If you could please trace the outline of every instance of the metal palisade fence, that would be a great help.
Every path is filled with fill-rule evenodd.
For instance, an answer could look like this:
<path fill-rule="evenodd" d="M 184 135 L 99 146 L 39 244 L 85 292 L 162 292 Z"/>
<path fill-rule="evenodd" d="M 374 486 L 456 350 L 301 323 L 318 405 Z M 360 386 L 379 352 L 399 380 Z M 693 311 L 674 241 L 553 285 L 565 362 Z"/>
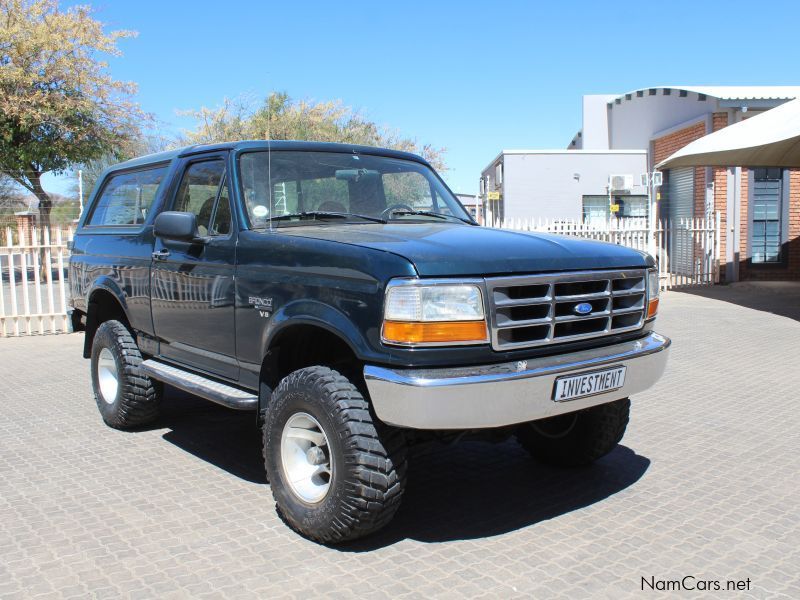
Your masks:
<path fill-rule="evenodd" d="M 528 219 L 510 219 L 497 224 L 497 228 L 519 231 L 542 232 L 608 242 L 647 252 L 653 255 L 658 265 L 662 290 L 675 287 L 697 285 L 711 285 L 719 282 L 720 260 L 720 212 L 706 218 L 691 218 L 671 220 L 658 220 L 651 231 L 645 218 L 633 218 L 591 223 L 570 220 Z"/>
<path fill-rule="evenodd" d="M 69 322 L 67 314 L 67 272 L 69 252 L 68 243 L 72 238 L 73 229 L 49 229 L 25 228 L 18 231 L 10 228 L 0 229 L 0 337 L 64 332 L 69 331 Z"/>
<path fill-rule="evenodd" d="M 41 230 L 34 228 L 16 230 L 6 228 L 0 231 L 0 337 L 67 332 L 70 328 L 67 310 L 69 244 L 73 235 L 72 228 Z M 710 285 L 719 281 L 720 216 L 717 212 L 713 217 L 700 219 L 682 219 L 675 221 L 659 221 L 651 232 L 645 219 L 626 219 L 599 224 L 565 220 L 508 220 L 497 225 L 501 229 L 542 232 L 609 242 L 652 253 L 658 262 L 662 289 L 691 285 Z M 171 287 L 154 289 L 155 298 L 169 297 Z"/>

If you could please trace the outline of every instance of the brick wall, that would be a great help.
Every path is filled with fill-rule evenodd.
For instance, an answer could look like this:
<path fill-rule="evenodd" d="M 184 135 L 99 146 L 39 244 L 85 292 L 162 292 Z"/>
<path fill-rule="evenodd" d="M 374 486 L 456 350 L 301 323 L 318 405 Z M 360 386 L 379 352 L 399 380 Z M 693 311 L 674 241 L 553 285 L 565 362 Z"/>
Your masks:
<path fill-rule="evenodd" d="M 744 262 L 746 258 L 746 254 L 748 230 L 748 224 L 749 188 L 749 172 L 747 168 L 741 168 L 740 195 L 740 212 L 739 223 L 740 221 L 739 232 L 740 237 L 739 250 L 740 262 Z M 740 279 L 743 274 L 740 270 Z"/>
<path fill-rule="evenodd" d="M 712 169 L 712 179 L 714 183 L 714 210 L 720 212 L 720 262 L 722 266 L 720 276 L 723 281 L 725 277 L 725 273 L 724 264 L 726 263 L 727 241 L 728 224 L 727 219 L 727 168 L 721 167 L 716 167 Z M 724 112 L 719 113 L 714 113 L 712 117 L 712 131 L 718 131 L 728 125 L 728 114 Z"/>
<path fill-rule="evenodd" d="M 657 164 L 667 158 L 672 154 L 689 143 L 698 139 L 706 135 L 706 124 L 702 121 L 654 140 L 653 145 L 653 150 L 654 164 Z"/>
<path fill-rule="evenodd" d="M 717 167 L 713 169 L 714 193 L 714 210 L 720 212 L 720 261 L 723 266 L 726 262 L 728 224 L 727 219 L 727 169 Z M 720 276 L 724 280 L 725 270 L 722 267 Z"/>
<path fill-rule="evenodd" d="M 706 135 L 706 122 L 699 122 L 692 125 L 656 139 L 653 143 L 653 152 L 654 164 L 661 162 L 686 145 Z M 694 206 L 695 216 L 699 217 L 704 215 L 705 201 L 705 168 L 694 168 Z M 660 214 L 659 218 L 667 218 L 666 214 Z"/>
<path fill-rule="evenodd" d="M 790 172 L 790 192 L 789 221 L 789 240 L 787 244 L 787 248 L 789 259 L 787 273 L 787 278 L 796 280 L 800 279 L 800 169 L 792 169 Z"/>

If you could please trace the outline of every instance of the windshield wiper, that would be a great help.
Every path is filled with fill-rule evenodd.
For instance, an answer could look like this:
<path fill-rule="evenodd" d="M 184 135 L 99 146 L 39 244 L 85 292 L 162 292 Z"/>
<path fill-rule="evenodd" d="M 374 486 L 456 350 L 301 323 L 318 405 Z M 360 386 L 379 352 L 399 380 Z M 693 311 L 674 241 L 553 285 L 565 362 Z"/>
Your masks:
<path fill-rule="evenodd" d="M 392 211 L 389 215 L 415 215 L 428 216 L 443 219 L 453 218 L 466 223 L 472 224 L 471 220 L 454 215 L 435 212 L 431 211 L 415 210 L 398 209 Z"/>
<path fill-rule="evenodd" d="M 354 217 L 369 221 L 380 223 L 386 223 L 386 219 L 356 213 L 344 212 L 312 211 L 304 211 L 299 213 L 292 213 L 271 217 L 271 220 L 287 220 L 295 218 L 301 220 L 306 219 L 315 220 L 313 219 L 336 218 L 345 219 L 350 217 Z"/>

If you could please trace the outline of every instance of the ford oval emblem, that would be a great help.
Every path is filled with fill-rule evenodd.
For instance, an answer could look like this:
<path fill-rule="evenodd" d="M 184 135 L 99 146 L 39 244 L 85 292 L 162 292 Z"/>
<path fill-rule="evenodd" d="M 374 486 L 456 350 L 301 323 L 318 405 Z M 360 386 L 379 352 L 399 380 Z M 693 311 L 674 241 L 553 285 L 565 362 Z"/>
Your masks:
<path fill-rule="evenodd" d="M 576 304 L 573 308 L 573 312 L 578 315 L 586 315 L 592 312 L 593 308 L 591 304 L 586 302 Z"/>

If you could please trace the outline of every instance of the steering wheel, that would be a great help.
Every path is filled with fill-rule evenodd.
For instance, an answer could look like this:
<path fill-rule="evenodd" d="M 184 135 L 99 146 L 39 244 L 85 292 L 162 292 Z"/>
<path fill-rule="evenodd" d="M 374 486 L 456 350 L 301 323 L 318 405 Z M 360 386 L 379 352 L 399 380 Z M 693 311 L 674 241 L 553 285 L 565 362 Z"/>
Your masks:
<path fill-rule="evenodd" d="M 383 210 L 380 216 L 381 218 L 386 219 L 390 216 L 393 211 L 398 210 L 405 210 L 413 212 L 415 210 L 408 205 L 400 203 L 396 203 L 398 204 L 393 204 L 389 206 Z"/>

